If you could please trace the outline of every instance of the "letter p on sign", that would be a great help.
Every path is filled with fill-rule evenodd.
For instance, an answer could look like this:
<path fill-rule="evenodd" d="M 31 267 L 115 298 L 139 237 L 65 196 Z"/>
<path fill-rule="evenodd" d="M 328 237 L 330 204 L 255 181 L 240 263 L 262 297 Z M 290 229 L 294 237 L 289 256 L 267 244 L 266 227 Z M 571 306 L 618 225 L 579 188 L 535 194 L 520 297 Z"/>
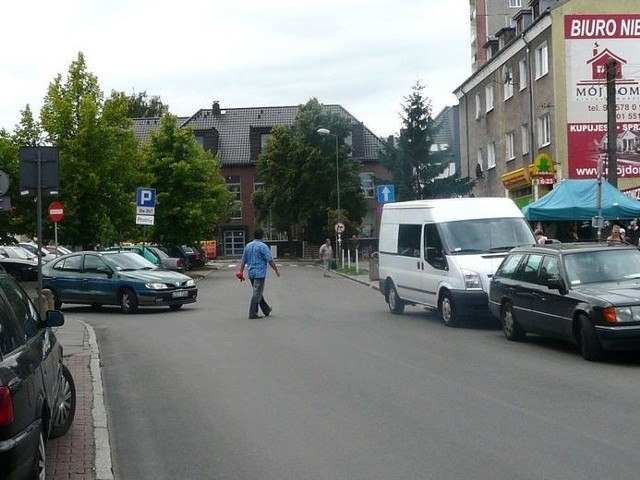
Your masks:
<path fill-rule="evenodd" d="M 141 207 L 155 207 L 156 199 L 156 188 L 147 188 L 139 187 L 136 192 L 136 206 Z"/>

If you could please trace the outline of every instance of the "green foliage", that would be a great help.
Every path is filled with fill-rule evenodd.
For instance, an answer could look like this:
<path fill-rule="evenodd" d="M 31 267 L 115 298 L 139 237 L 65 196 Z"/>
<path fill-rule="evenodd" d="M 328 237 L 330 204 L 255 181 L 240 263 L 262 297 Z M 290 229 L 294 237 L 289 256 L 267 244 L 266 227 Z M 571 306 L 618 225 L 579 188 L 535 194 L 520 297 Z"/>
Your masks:
<path fill-rule="evenodd" d="M 146 91 L 135 94 L 135 93 L 128 97 L 128 103 L 127 116 L 130 118 L 141 118 L 160 117 L 165 113 L 169 113 L 169 106 L 163 104 L 159 96 L 154 96 L 148 97 Z"/>
<path fill-rule="evenodd" d="M 281 230 L 287 230 L 293 225 L 304 225 L 304 239 L 320 241 L 333 231 L 331 226 L 339 217 L 342 221 L 359 224 L 366 211 L 366 206 L 360 186 L 359 163 L 348 158 L 349 148 L 343 141 L 350 132 L 349 122 L 341 116 L 323 111 L 321 104 L 314 98 L 301 106 L 292 127 L 275 125 L 257 164 L 259 175 L 265 186 L 254 194 L 253 200 L 259 219 L 270 218 L 273 225 Z M 337 160 L 339 172 L 341 212 L 337 212 L 336 139 L 337 134 L 338 146 Z M 327 128 L 333 135 L 323 136 L 317 132 L 319 128 Z"/>
<path fill-rule="evenodd" d="M 147 167 L 153 181 L 148 185 L 156 188 L 156 203 L 155 226 L 152 233 L 153 239 L 158 242 L 194 244 L 204 239 L 213 237 L 219 224 L 227 220 L 231 208 L 232 200 L 220 171 L 220 162 L 209 153 L 205 152 L 196 141 L 192 129 L 178 128 L 176 117 L 170 114 L 164 114 L 161 120 L 160 129 L 153 134 L 145 152 Z"/>
<path fill-rule="evenodd" d="M 47 140 L 60 149 L 60 171 L 61 199 L 65 206 L 65 220 L 60 226 L 60 242 L 87 247 L 98 244 L 109 244 L 128 237 L 134 232 L 135 215 L 134 190 L 145 181 L 137 145 L 127 113 L 129 100 L 123 94 L 114 92 L 106 102 L 99 88 L 97 78 L 87 70 L 84 56 L 80 52 L 77 59 L 70 66 L 65 82 L 59 74 L 49 86 L 41 113 L 41 123 L 47 134 Z"/>
<path fill-rule="evenodd" d="M 392 174 L 393 182 L 396 187 L 396 200 L 401 201 L 419 199 L 453 197 L 468 194 L 473 187 L 473 181 L 469 179 L 462 179 L 458 173 L 451 177 L 437 178 L 444 173 L 448 166 L 448 152 L 431 152 L 435 131 L 430 100 L 423 96 L 424 87 L 418 81 L 412 88 L 412 92 L 405 99 L 402 116 L 403 126 L 397 140 L 391 139 L 386 141 L 380 155 L 380 161 Z"/>

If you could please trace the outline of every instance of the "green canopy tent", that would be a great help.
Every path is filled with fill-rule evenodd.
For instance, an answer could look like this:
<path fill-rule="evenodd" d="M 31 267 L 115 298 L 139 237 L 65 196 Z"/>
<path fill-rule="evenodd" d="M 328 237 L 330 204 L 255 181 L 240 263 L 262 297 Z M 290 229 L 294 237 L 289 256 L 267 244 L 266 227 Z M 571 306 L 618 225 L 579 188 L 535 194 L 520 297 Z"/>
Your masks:
<path fill-rule="evenodd" d="M 526 218 L 531 221 L 550 221 L 589 220 L 599 215 L 597 203 L 598 188 L 598 180 L 564 180 L 551 191 L 538 200 L 524 207 L 523 212 Z M 640 202 L 624 194 L 605 180 L 601 184 L 601 216 L 605 219 L 611 220 L 620 219 L 630 219 L 640 217 Z"/>

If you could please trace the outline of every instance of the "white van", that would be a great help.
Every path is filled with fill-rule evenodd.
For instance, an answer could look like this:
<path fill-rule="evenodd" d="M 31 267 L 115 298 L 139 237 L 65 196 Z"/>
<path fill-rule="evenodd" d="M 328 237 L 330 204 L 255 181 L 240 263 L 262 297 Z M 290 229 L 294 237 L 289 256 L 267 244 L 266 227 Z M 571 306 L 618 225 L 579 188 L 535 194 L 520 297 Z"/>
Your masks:
<path fill-rule="evenodd" d="M 508 198 L 456 198 L 388 203 L 384 205 L 381 221 L 379 241 L 379 275 L 380 291 L 384 296 L 392 313 L 401 314 L 407 304 L 438 308 L 445 326 L 455 326 L 462 317 L 478 314 L 488 314 L 488 292 L 490 279 L 509 250 L 516 246 L 534 244 L 535 240 L 532 230 L 518 207 Z"/>

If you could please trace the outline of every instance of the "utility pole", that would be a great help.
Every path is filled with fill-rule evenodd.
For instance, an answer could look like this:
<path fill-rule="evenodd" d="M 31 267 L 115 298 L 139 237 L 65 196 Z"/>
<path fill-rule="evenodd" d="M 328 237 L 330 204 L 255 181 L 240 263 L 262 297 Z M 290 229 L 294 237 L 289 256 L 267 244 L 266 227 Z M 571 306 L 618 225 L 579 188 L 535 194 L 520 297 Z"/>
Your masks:
<path fill-rule="evenodd" d="M 607 150 L 608 172 L 608 180 L 610 184 L 617 188 L 618 186 L 617 163 L 617 140 L 616 117 L 616 83 L 617 63 L 612 57 L 607 63 L 606 82 L 607 80 Z"/>

